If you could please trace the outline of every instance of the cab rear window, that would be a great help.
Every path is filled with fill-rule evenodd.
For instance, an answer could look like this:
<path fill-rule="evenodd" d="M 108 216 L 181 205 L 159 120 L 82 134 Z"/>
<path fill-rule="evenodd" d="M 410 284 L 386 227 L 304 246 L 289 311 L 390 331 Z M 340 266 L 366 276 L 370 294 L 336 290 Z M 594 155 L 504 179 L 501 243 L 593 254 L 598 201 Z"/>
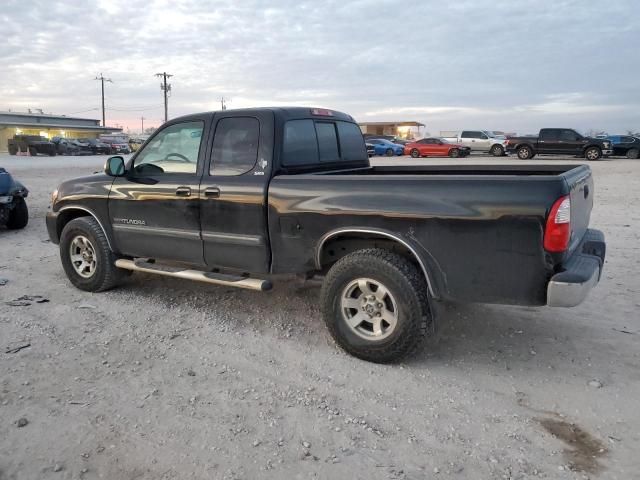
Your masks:
<path fill-rule="evenodd" d="M 358 126 L 352 123 L 340 121 L 331 122 L 323 121 L 315 121 L 311 119 L 287 120 L 284 129 L 284 134 L 282 158 L 283 165 L 290 166 L 307 165 L 321 163 L 333 163 L 366 160 L 368 158 L 362 134 Z"/>

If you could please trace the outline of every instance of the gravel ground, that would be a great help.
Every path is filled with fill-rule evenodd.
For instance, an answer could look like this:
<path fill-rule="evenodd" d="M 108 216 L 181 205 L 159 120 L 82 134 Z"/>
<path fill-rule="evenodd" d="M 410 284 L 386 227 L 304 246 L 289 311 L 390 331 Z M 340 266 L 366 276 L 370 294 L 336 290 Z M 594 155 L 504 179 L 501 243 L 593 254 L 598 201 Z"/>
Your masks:
<path fill-rule="evenodd" d="M 623 479 L 640 478 L 640 401 L 640 320 L 640 246 L 640 161 L 618 159 L 593 163 L 597 196 L 591 224 L 605 231 L 608 242 L 607 265 L 601 282 L 582 306 L 566 309 L 447 304 L 439 306 L 439 334 L 415 357 L 401 365 L 379 366 L 348 357 L 333 344 L 322 325 L 318 304 L 320 282 L 277 281 L 273 292 L 267 294 L 135 274 L 121 288 L 102 294 L 85 293 L 72 287 L 63 274 L 56 246 L 49 243 L 43 219 L 51 191 L 63 179 L 99 170 L 105 157 L 3 157 L 0 162 L 30 188 L 30 223 L 24 231 L 0 231 L 0 278 L 8 280 L 0 289 L 0 479 L 183 479 L 322 478 L 347 479 L 500 478 Z M 512 160 L 472 157 L 459 163 L 518 162 Z M 22 307 L 6 303 L 25 295 L 36 296 Z M 416 163 L 411 158 L 376 161 Z M 426 159 L 425 163 L 447 163 L 451 161 Z"/>

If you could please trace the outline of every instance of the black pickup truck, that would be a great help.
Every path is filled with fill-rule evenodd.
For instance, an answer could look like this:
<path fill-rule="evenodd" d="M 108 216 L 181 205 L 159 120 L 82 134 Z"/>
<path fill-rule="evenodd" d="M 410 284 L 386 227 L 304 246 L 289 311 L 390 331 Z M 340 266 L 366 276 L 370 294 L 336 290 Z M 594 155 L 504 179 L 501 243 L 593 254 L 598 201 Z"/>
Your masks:
<path fill-rule="evenodd" d="M 353 355 L 375 362 L 395 361 L 413 350 L 431 330 L 435 301 L 446 300 L 524 305 L 574 306 L 580 303 L 600 278 L 605 254 L 604 234 L 588 228 L 594 193 L 591 169 L 586 165 L 520 166 L 370 166 L 361 132 L 351 116 L 331 110 L 307 108 L 265 108 L 202 113 L 174 119 L 162 126 L 127 163 L 119 155 L 106 160 L 105 172 L 64 182 L 54 191 L 46 222 L 51 241 L 60 245 L 61 263 L 70 281 L 80 289 L 96 292 L 114 287 L 130 270 L 260 290 L 271 289 L 270 277 L 275 274 L 324 275 L 321 299 L 324 321 L 337 343 Z"/>
<path fill-rule="evenodd" d="M 8 151 L 11 155 L 15 155 L 21 152 L 28 152 L 31 156 L 36 156 L 39 154 L 45 154 L 51 156 L 56 156 L 56 145 L 48 140 L 44 137 L 35 135 L 14 135 L 14 138 L 8 140 Z"/>
<path fill-rule="evenodd" d="M 507 140 L 506 149 L 508 153 L 515 153 L 521 160 L 529 159 L 539 154 L 546 155 L 562 155 L 579 156 L 591 160 L 598 160 L 613 153 L 612 144 L 610 140 L 582 136 L 573 129 L 559 128 L 545 128 L 540 130 L 538 137 L 512 137 Z"/>

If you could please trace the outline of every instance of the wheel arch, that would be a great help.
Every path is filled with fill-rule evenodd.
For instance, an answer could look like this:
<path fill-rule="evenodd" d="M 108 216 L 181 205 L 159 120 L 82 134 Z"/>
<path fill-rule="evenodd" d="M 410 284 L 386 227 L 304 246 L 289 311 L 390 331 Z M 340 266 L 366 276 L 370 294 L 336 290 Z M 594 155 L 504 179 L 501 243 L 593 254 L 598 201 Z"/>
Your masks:
<path fill-rule="evenodd" d="M 82 217 L 87 217 L 89 216 L 94 218 L 104 233 L 106 239 L 110 250 L 115 251 L 113 247 L 112 239 L 108 231 L 105 229 L 103 224 L 95 213 L 87 207 L 74 205 L 63 206 L 58 212 L 58 215 L 56 221 L 56 230 L 58 238 L 60 238 L 64 227 L 72 220 Z"/>
<path fill-rule="evenodd" d="M 317 244 L 315 252 L 315 260 L 316 268 L 321 271 L 341 258 L 354 251 L 364 248 L 370 248 L 372 240 L 381 248 L 389 247 L 393 250 L 408 258 L 412 262 L 416 263 L 423 275 L 427 284 L 429 292 L 433 298 L 438 298 L 435 280 L 427 267 L 427 261 L 419 252 L 418 248 L 411 242 L 402 238 L 397 234 L 380 229 L 372 228 L 344 227 L 328 232 L 321 237 Z M 337 252 L 330 256 L 330 247 L 335 247 L 331 249 Z"/>

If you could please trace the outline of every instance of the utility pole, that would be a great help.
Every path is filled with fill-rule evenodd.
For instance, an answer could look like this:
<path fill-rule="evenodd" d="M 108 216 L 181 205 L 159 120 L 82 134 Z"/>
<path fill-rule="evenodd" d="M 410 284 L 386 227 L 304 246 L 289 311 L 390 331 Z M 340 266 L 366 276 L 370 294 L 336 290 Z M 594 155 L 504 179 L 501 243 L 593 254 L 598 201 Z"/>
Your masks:
<path fill-rule="evenodd" d="M 108 82 L 113 83 L 111 79 L 105 78 L 101 72 L 100 75 L 95 78 L 95 80 L 100 80 L 101 82 L 101 90 L 102 96 L 101 94 L 102 102 L 102 126 L 104 127 L 106 126 L 105 119 L 105 111 L 104 90 L 104 81 Z"/>
<path fill-rule="evenodd" d="M 154 76 L 163 78 L 163 83 L 161 83 L 161 89 L 164 93 L 164 111 L 165 113 L 164 118 L 164 122 L 167 122 L 168 118 L 168 94 L 171 90 L 171 84 L 167 84 L 167 78 L 174 76 L 163 71 L 163 73 L 158 73 Z"/>
<path fill-rule="evenodd" d="M 221 97 L 221 110 L 226 110 L 226 102 L 224 97 Z"/>
<path fill-rule="evenodd" d="M 144 134 L 144 121 L 145 117 L 141 116 L 141 134 Z"/>

